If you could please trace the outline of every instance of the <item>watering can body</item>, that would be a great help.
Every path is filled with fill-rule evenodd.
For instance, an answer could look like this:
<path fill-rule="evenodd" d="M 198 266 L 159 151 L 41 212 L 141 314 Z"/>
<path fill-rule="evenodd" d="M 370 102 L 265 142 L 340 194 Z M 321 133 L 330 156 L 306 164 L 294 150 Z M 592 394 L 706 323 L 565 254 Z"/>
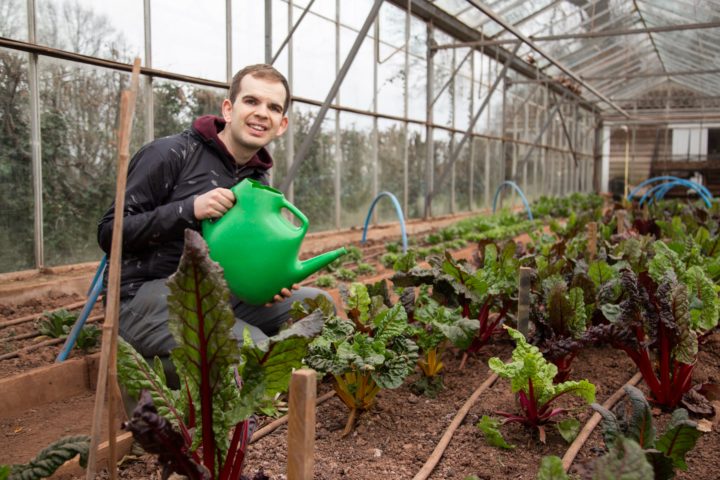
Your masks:
<path fill-rule="evenodd" d="M 218 220 L 203 220 L 202 225 L 202 234 L 208 245 L 210 258 L 219 263 L 223 270 L 230 291 L 241 300 L 248 304 L 259 305 L 269 302 L 284 288 L 289 288 L 346 253 L 344 247 L 304 261 L 298 259 L 300 248 L 308 227 L 308 219 L 277 190 L 250 179 L 246 179 L 231 188 L 236 198 L 236 204 Z M 299 227 L 292 224 L 282 213 L 283 209 L 290 211 L 300 222 Z"/>

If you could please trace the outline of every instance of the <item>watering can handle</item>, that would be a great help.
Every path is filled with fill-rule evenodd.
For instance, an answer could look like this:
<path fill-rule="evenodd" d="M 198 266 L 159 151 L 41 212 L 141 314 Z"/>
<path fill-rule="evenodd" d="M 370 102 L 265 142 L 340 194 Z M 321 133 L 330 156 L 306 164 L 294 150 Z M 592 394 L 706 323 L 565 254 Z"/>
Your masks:
<path fill-rule="evenodd" d="M 291 212 L 300 220 L 301 224 L 299 228 L 304 234 L 307 230 L 309 222 L 307 218 L 298 208 L 283 197 L 283 207 L 287 208 Z"/>

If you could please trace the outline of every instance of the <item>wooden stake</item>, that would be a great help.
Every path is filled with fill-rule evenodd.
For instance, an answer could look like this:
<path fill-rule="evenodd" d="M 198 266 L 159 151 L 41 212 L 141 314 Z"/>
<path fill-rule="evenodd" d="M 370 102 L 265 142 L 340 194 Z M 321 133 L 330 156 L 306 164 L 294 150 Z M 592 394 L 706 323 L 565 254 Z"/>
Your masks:
<path fill-rule="evenodd" d="M 120 121 L 118 139 L 118 163 L 111 254 L 108 270 L 108 283 L 106 301 L 106 317 L 102 330 L 102 345 L 94 407 L 91 439 L 86 476 L 86 480 L 92 480 L 96 477 L 97 454 L 102 428 L 102 414 L 109 382 L 112 382 L 108 399 L 108 423 L 109 454 L 108 463 L 111 480 L 117 477 L 115 408 L 117 385 L 116 359 L 118 327 L 121 258 L 122 254 L 122 229 L 126 182 L 129 159 L 129 146 L 135 103 L 139 80 L 140 59 L 136 58 L 133 66 L 130 89 L 122 92 L 120 112 Z"/>
<path fill-rule="evenodd" d="M 287 480 L 312 480 L 314 467 L 314 450 L 316 415 L 315 405 L 317 384 L 315 370 L 301 369 L 293 373 L 289 389 L 288 422 L 288 457 Z"/>
<path fill-rule="evenodd" d="M 587 245 L 588 249 L 589 257 L 591 261 L 596 257 L 597 253 L 597 222 L 589 222 L 587 225 L 587 232 L 588 240 Z"/>
<path fill-rule="evenodd" d="M 529 317 L 530 297 L 531 281 L 532 269 L 527 267 L 520 267 L 519 280 L 518 303 L 518 313 L 517 322 L 518 330 L 527 338 L 529 327 Z"/>
<path fill-rule="evenodd" d="M 615 214 L 616 218 L 617 228 L 617 233 L 620 234 L 624 234 L 625 232 L 625 223 L 626 211 L 624 210 L 617 210 Z"/>

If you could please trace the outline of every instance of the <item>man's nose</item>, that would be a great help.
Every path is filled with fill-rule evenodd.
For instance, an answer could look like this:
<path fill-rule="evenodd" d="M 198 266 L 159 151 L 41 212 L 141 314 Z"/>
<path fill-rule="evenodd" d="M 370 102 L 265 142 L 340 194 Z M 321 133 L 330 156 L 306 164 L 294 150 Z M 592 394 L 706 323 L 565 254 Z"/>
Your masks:
<path fill-rule="evenodd" d="M 254 113 L 258 116 L 265 118 L 268 116 L 268 107 L 263 104 L 258 104 L 255 109 Z"/>

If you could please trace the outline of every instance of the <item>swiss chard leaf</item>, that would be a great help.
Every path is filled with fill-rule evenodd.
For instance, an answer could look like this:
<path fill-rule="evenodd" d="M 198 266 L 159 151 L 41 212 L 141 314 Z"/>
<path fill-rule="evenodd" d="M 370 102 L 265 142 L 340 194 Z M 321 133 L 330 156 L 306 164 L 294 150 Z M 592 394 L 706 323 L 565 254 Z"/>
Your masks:
<path fill-rule="evenodd" d="M 683 409 L 678 409 L 673 412 L 671 420 L 667 430 L 657 441 L 656 448 L 666 456 L 671 459 L 674 467 L 683 470 L 687 470 L 687 465 L 685 461 L 685 456 L 689 451 L 693 449 L 698 439 L 703 433 L 697 429 L 697 423 L 689 420 L 687 411 Z"/>
<path fill-rule="evenodd" d="M 571 480 L 564 470 L 560 457 L 554 456 L 546 456 L 542 458 L 540 467 L 538 471 L 537 480 Z"/>
<path fill-rule="evenodd" d="M 492 446 L 504 449 L 514 449 L 516 445 L 509 444 L 504 438 L 499 430 L 501 423 L 499 420 L 492 418 L 487 415 L 483 415 L 477 426 L 483 434 L 487 442 Z"/>
<path fill-rule="evenodd" d="M 80 466 L 85 467 L 88 459 L 90 439 L 88 436 L 71 436 L 62 438 L 51 444 L 40 452 L 36 457 L 26 464 L 8 466 L 0 465 L 0 478 L 6 478 L 9 480 L 35 480 L 50 477 L 61 465 L 79 455 L 80 459 Z"/>
<path fill-rule="evenodd" d="M 654 480 L 653 468 L 647 460 L 644 451 L 635 441 L 622 437 L 618 437 L 612 449 L 605 456 L 601 457 L 596 461 L 593 476 L 593 480 Z"/>

